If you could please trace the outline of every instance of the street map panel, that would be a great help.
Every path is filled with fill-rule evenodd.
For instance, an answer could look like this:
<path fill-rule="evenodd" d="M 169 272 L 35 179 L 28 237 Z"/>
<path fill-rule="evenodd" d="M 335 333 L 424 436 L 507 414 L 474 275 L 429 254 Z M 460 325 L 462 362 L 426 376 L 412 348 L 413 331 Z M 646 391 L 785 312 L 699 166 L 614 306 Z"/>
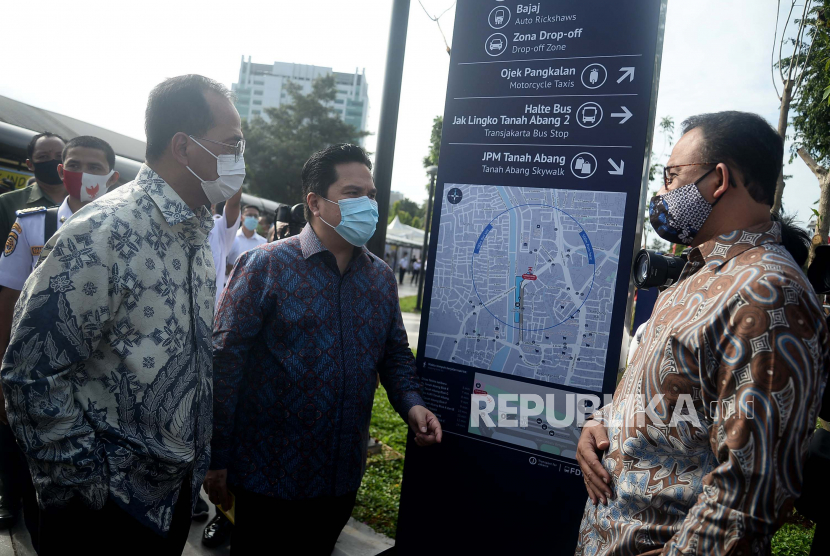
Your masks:
<path fill-rule="evenodd" d="M 542 381 L 600 392 L 602 388 L 619 259 L 626 193 L 461 184 L 445 184 L 427 333 L 425 357 Z"/>

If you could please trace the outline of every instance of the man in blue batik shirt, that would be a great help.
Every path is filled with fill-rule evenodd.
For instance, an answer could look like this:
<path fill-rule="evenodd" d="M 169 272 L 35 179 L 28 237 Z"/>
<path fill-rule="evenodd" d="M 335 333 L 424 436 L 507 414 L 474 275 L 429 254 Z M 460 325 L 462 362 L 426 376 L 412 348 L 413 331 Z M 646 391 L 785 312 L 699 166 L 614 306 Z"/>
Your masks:
<path fill-rule="evenodd" d="M 420 446 L 441 442 L 442 430 L 435 416 L 425 408 L 400 311 L 394 271 L 363 246 L 375 231 L 378 215 L 370 162 L 361 147 L 337 144 L 311 156 L 302 172 L 308 223 L 300 235 L 252 249 L 238 259 L 220 303 L 214 327 L 214 418 L 213 455 L 205 486 L 213 502 L 228 507 L 230 490 L 237 500 L 232 555 L 255 554 L 278 538 L 282 554 L 329 555 L 350 514 L 365 470 L 369 423 L 378 373 L 393 406 L 414 432 Z"/>
<path fill-rule="evenodd" d="M 215 298 L 215 272 L 207 236 L 214 222 L 204 206 L 226 200 L 241 188 L 244 169 L 241 121 L 225 87 L 202 76 L 188 75 L 166 80 L 151 91 L 146 112 L 147 161 L 133 181 L 80 209 L 46 244 L 39 264 L 25 284 L 15 309 L 13 331 L 0 376 L 12 429 L 26 456 L 40 503 L 40 556 L 61 554 L 180 555 L 188 534 L 192 509 L 209 462 L 212 421 L 211 331 Z"/>

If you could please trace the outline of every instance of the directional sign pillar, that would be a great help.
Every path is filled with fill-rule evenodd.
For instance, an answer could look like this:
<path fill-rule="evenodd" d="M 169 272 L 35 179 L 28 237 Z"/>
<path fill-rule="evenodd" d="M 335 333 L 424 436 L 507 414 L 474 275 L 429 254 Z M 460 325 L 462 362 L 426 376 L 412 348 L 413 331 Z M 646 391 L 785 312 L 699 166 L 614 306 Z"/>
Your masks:
<path fill-rule="evenodd" d="M 587 497 L 575 453 L 583 417 L 610 400 L 619 367 L 633 253 L 638 240 L 654 121 L 666 0 L 551 0 L 522 3 L 515 0 L 458 0 L 457 7 L 421 324 L 416 364 L 424 387 L 423 398 L 442 424 L 445 435 L 441 445 L 420 449 L 411 438 L 407 447 L 396 549 L 399 554 L 573 554 Z"/>

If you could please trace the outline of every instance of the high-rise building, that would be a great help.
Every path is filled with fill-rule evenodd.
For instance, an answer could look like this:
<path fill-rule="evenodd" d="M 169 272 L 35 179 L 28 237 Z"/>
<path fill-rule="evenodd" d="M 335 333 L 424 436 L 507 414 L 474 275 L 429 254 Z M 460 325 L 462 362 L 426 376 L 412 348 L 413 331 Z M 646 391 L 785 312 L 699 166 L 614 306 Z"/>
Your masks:
<path fill-rule="evenodd" d="M 285 89 L 286 84 L 289 80 L 301 85 L 303 94 L 311 93 L 312 82 L 317 78 L 330 75 L 334 75 L 337 91 L 336 99 L 329 105 L 344 121 L 362 131 L 366 130 L 369 104 L 368 99 L 368 87 L 365 76 L 365 71 L 350 73 L 334 72 L 332 68 L 300 64 L 277 62 L 270 65 L 252 63 L 249 55 L 247 62 L 243 55 L 240 69 L 238 82 L 231 86 L 237 98 L 235 103 L 241 117 L 248 118 L 259 116 L 267 121 L 269 119 L 264 109 L 270 107 L 278 107 L 283 103 L 292 101 Z"/>

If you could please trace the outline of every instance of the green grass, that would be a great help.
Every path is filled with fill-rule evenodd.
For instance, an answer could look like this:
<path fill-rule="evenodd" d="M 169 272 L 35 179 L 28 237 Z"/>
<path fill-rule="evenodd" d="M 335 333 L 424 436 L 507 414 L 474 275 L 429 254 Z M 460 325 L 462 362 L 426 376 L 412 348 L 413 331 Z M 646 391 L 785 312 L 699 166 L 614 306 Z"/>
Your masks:
<path fill-rule="evenodd" d="M 403 459 L 387 461 L 381 455 L 368 457 L 367 467 L 352 515 L 356 519 L 365 523 L 378 532 L 394 539 L 396 530 L 404 461 Z M 405 453 L 407 426 L 389 403 L 385 389 L 381 386 L 375 394 L 370 430 L 370 435 L 402 454 Z"/>
<path fill-rule="evenodd" d="M 406 312 L 421 313 L 415 307 L 417 300 L 417 296 L 407 296 L 399 299 L 400 303 L 401 311 Z"/>
<path fill-rule="evenodd" d="M 774 537 L 772 543 L 772 552 L 773 556 L 809 556 L 815 525 L 812 525 L 808 527 L 801 523 L 785 523 L 779 530 Z"/>

